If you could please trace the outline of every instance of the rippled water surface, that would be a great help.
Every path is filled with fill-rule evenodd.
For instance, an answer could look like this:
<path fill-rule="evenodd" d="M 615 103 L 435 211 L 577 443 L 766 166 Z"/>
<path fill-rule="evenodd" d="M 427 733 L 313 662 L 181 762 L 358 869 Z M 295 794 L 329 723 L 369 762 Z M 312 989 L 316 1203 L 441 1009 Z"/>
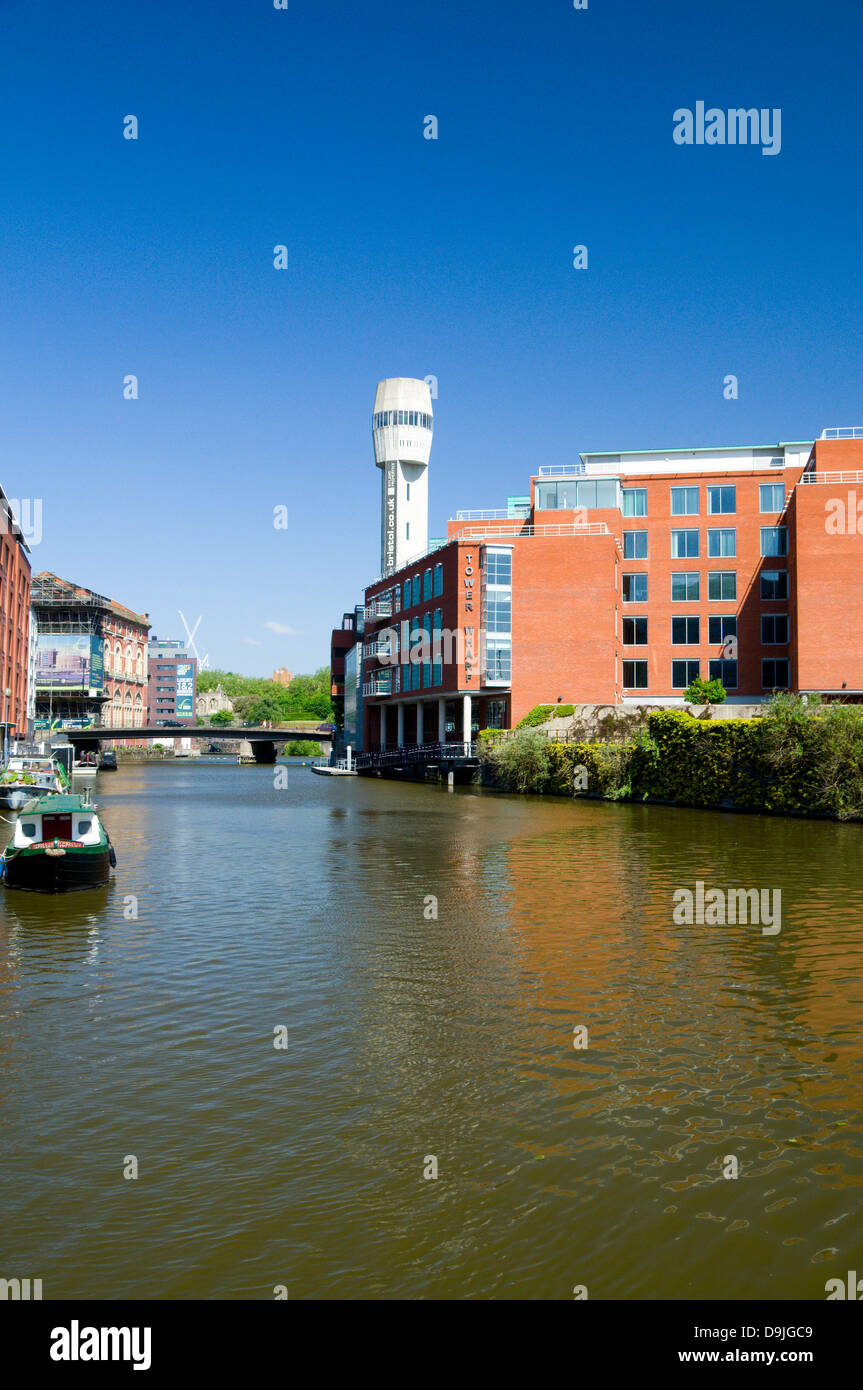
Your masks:
<path fill-rule="evenodd" d="M 129 767 L 98 779 L 97 798 L 120 859 L 111 889 L 51 899 L 2 891 L 0 938 L 0 1277 L 42 1277 L 45 1297 L 270 1297 L 279 1283 L 294 1297 L 570 1298 L 577 1283 L 593 1298 L 824 1298 L 825 1280 L 862 1267 L 863 827 L 666 809 L 537 799 L 356 779 L 324 779 L 292 766 L 287 789 L 275 788 L 272 768 L 180 763 Z M 781 888 L 782 932 L 771 938 L 757 927 L 674 925 L 672 893 L 699 879 L 713 887 Z M 122 1178 L 127 1155 L 139 1160 L 138 1181 Z M 739 1178 L 723 1178 L 724 1156 L 738 1158 Z M 575 1026 L 588 1027 L 588 1048 L 573 1048 Z M 272 1045 L 278 1027 L 290 1030 L 287 1050 Z"/>

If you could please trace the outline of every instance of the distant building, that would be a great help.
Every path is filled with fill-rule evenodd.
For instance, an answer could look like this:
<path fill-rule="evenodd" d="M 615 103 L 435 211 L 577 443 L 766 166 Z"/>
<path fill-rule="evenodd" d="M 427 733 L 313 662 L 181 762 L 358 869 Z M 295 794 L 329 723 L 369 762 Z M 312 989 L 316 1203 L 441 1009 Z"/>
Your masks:
<path fill-rule="evenodd" d="M 28 686 L 31 570 L 29 551 L 20 528 L 4 494 L 0 489 L 0 619 L 0 720 L 8 729 L 10 737 L 26 737 L 28 733 Z"/>
<path fill-rule="evenodd" d="M 153 636 L 148 643 L 148 679 L 147 722 L 151 727 L 173 725 L 194 726 L 196 718 L 197 670 L 197 659 L 189 653 L 188 647 L 183 641 L 159 639 Z"/>
<path fill-rule="evenodd" d="M 109 598 L 62 579 L 49 572 L 42 572 L 32 580 L 32 603 L 38 624 L 35 682 L 37 731 L 49 727 L 144 727 L 146 714 L 148 614 L 139 614 Z"/>
<path fill-rule="evenodd" d="M 293 674 L 284 668 L 279 668 L 273 672 L 273 681 L 284 687 L 288 687 L 291 683 L 293 679 Z"/>
<path fill-rule="evenodd" d="M 195 707 L 197 716 L 206 719 L 217 713 L 225 710 L 234 713 L 233 704 L 219 683 L 214 689 L 200 693 L 197 697 Z"/>

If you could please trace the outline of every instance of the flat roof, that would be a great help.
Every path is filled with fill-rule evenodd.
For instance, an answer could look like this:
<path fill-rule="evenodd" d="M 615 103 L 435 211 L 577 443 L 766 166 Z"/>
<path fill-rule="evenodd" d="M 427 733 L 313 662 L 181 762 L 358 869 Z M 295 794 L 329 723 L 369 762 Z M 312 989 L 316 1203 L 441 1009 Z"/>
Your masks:
<path fill-rule="evenodd" d="M 783 449 L 789 447 L 812 447 L 814 440 L 803 440 L 801 441 L 780 441 L 774 444 L 704 447 L 668 449 L 657 449 L 586 451 L 579 454 L 579 458 L 627 457 L 631 456 L 660 455 L 664 457 L 676 454 L 688 454 L 707 453 L 712 454 L 728 452 L 755 451 Z"/>

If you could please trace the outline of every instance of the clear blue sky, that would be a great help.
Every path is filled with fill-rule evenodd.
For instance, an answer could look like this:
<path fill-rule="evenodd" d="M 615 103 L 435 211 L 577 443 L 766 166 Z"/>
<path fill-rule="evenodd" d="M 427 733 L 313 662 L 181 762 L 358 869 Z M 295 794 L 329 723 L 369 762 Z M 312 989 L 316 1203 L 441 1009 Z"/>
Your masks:
<path fill-rule="evenodd" d="M 503 506 L 538 465 L 587 451 L 813 438 L 824 426 L 863 423 L 861 136 L 863 7 L 854 0 L 735 0 L 711 6 L 687 0 L 592 0 L 583 12 L 566 0 L 292 1 L 284 13 L 267 0 L 87 0 L 87 4 L 0 0 L 3 350 L 0 366 L 0 483 L 10 497 L 43 497 L 44 533 L 32 562 L 149 612 L 159 636 L 182 636 L 181 608 L 213 664 L 265 675 L 277 664 L 306 671 L 328 660 L 329 630 L 379 570 L 379 475 L 373 464 L 370 420 L 376 381 L 394 375 L 439 377 L 430 479 L 432 535 L 461 507 Z M 701 99 L 717 107 L 782 108 L 782 149 L 676 146 L 672 113 Z M 589 246 L 589 270 L 572 269 L 572 247 Z M 139 141 L 122 139 L 124 115 L 139 117 Z M 723 377 L 739 377 L 739 401 L 723 400 Z M 126 374 L 139 376 L 140 399 L 122 399 Z M 289 270 L 273 269 L 275 244 L 289 246 Z M 439 140 L 423 139 L 425 115 L 439 117 Z M 287 532 L 272 527 L 276 505 L 290 507 Z"/>

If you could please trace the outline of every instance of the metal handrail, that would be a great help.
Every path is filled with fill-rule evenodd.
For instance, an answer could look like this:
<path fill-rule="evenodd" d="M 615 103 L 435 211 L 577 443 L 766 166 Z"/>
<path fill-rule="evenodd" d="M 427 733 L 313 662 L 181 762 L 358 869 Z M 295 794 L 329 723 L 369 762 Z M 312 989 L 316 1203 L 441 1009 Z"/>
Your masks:
<path fill-rule="evenodd" d="M 799 480 L 800 484 L 824 484 L 833 485 L 847 483 L 863 483 L 863 471 L 838 471 L 818 473 L 811 471 L 803 474 Z"/>
<path fill-rule="evenodd" d="M 469 759 L 476 758 L 476 742 L 438 743 L 404 746 L 400 748 L 389 748 L 373 752 L 358 754 L 355 760 L 357 767 L 392 766 L 407 763 Z"/>
<path fill-rule="evenodd" d="M 858 427 L 844 427 L 823 429 L 820 438 L 824 440 L 852 439 L 863 438 L 863 426 Z"/>

